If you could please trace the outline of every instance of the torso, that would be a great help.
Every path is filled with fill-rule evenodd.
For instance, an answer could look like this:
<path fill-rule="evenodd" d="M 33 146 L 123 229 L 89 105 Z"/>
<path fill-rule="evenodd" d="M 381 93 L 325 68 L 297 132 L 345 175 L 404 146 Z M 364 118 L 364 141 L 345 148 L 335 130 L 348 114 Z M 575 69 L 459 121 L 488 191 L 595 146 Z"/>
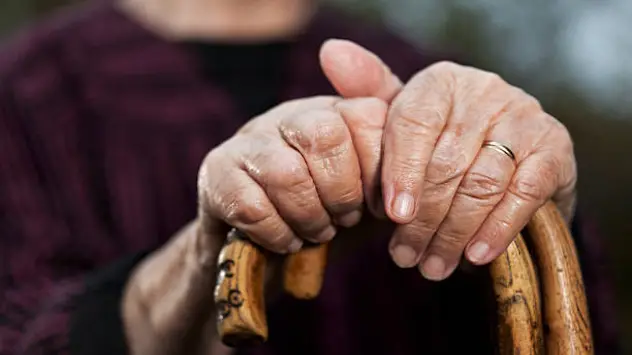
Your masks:
<path fill-rule="evenodd" d="M 183 44 L 167 43 L 147 33 L 116 10 L 102 4 L 88 11 L 81 21 L 59 28 L 54 26 L 54 38 L 35 37 L 41 52 L 20 65 L 20 77 L 2 73 L 7 79 L 1 93 L 13 95 L 20 112 L 20 129 L 30 146 L 23 152 L 32 159 L 34 171 L 25 171 L 25 176 L 38 180 L 32 185 L 43 187 L 27 199 L 14 200 L 12 223 L 26 238 L 12 242 L 10 261 L 14 278 L 30 278 L 34 284 L 79 275 L 127 254 L 161 246 L 175 231 L 195 217 L 197 169 L 205 154 L 231 135 L 253 112 L 244 112 L 230 90 L 218 86 L 203 75 L 203 67 Z M 491 353 L 488 339 L 485 278 L 457 273 L 449 282 L 435 284 L 424 281 L 416 270 L 400 270 L 391 261 L 386 248 L 391 226 L 367 219 L 361 226 L 344 232 L 367 239 L 366 248 L 338 265 L 329 265 L 322 295 L 316 301 L 304 302 L 285 298 L 270 307 L 270 341 L 266 347 L 247 352 L 254 354 L 407 354 L 424 353 L 441 354 L 467 352 Z M 318 46 L 328 37 L 355 39 L 384 57 L 403 79 L 430 62 L 393 37 L 362 32 L 335 21 L 306 36 L 285 55 L 290 65 L 284 66 L 277 94 L 244 105 L 255 111 L 289 99 L 334 93 L 317 66 Z M 28 217 L 36 212 L 44 218 L 36 223 Z"/>

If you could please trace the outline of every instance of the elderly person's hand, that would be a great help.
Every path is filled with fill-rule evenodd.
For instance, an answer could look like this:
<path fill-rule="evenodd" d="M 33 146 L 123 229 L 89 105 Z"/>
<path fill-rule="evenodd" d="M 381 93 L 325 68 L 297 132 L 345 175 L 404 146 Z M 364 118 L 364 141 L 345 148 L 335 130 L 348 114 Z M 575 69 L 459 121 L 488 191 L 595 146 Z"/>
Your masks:
<path fill-rule="evenodd" d="M 136 270 L 127 287 L 123 308 L 127 336 L 133 354 L 175 354 L 210 350 L 215 355 L 222 352 L 220 344 L 209 339 L 204 334 L 216 334 L 212 294 L 217 268 L 217 258 L 229 227 L 237 227 L 256 243 L 276 253 L 283 254 L 299 251 L 305 241 L 320 243 L 332 240 L 339 226 L 350 227 L 361 221 L 364 201 L 364 190 L 373 191 L 377 180 L 381 140 L 388 104 L 376 98 L 343 99 L 331 96 L 322 96 L 286 102 L 253 119 L 228 140 L 211 151 L 201 165 L 198 181 L 199 211 L 197 220 L 177 234 L 161 249 L 151 254 Z"/>
<path fill-rule="evenodd" d="M 544 111 L 536 99 L 501 79 L 498 75 L 448 62 L 439 63 L 422 70 L 403 86 L 377 57 L 350 42 L 334 40 L 325 45 L 321 54 L 325 71 L 337 83 L 355 68 L 362 68 L 366 80 L 353 88 L 338 86 L 340 93 L 347 96 L 370 94 L 388 100 L 392 99 L 383 138 L 381 181 L 385 210 L 388 217 L 399 225 L 391 240 L 390 249 L 394 261 L 401 267 L 407 268 L 417 266 L 425 277 L 432 280 L 443 280 L 453 272 L 464 254 L 474 264 L 487 264 L 502 253 L 539 207 L 552 197 L 567 219 L 572 218 L 575 199 L 576 167 L 572 141 L 566 128 L 556 119 Z M 336 58 L 327 59 L 335 50 L 349 53 L 343 63 L 335 63 Z M 348 68 L 342 71 L 345 62 Z"/>
<path fill-rule="evenodd" d="M 334 238 L 337 226 L 352 227 L 360 221 L 364 202 L 364 187 L 368 190 L 375 186 L 381 138 L 387 107 L 385 102 L 374 98 L 362 98 L 343 100 L 337 97 L 324 96 L 292 101 L 282 104 L 249 122 L 233 137 L 212 151 L 207 157 L 200 171 L 198 186 L 201 214 L 208 214 L 210 219 L 221 221 L 247 234 L 253 241 L 269 250 L 281 254 L 298 251 L 305 240 L 316 243 L 326 242 Z M 218 231 L 210 229 L 206 233 L 215 235 Z"/>

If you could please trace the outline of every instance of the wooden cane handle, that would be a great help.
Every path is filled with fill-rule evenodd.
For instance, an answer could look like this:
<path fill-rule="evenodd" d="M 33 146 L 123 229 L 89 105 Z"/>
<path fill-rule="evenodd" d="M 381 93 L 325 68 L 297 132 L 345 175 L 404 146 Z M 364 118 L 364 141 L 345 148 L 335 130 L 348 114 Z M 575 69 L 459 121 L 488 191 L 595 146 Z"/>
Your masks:
<path fill-rule="evenodd" d="M 588 310 L 581 272 L 574 244 L 569 230 L 554 203 L 549 201 L 533 216 L 527 227 L 529 237 L 526 244 L 520 235 L 510 246 L 507 251 L 491 264 L 490 269 L 497 301 L 499 346 L 500 354 L 590 355 L 594 353 Z"/>
<path fill-rule="evenodd" d="M 579 262 L 572 236 L 565 222 L 554 203 L 549 201 L 535 213 L 527 227 L 533 257 L 538 269 L 543 298 L 543 320 L 547 333 L 545 341 L 547 355 L 588 355 L 594 353 L 591 328 L 584 285 Z"/>
<path fill-rule="evenodd" d="M 217 308 L 218 331 L 223 343 L 231 347 L 254 345 L 266 341 L 268 337 L 268 329 L 265 314 L 264 285 L 266 262 L 265 255 L 261 249 L 250 241 L 239 230 L 233 229 L 229 234 L 218 260 L 219 269 L 215 292 L 215 304 Z M 316 246 L 305 248 L 298 252 L 287 256 L 283 267 L 284 289 L 293 296 L 300 299 L 311 299 L 318 295 L 322 286 L 327 259 L 328 244 L 323 244 Z"/>
<path fill-rule="evenodd" d="M 312 299 L 318 296 L 322 286 L 327 262 L 328 250 L 328 244 L 323 244 L 303 249 L 296 253 L 288 255 L 285 260 L 283 271 L 283 285 L 286 292 L 299 299 Z"/>
<path fill-rule="evenodd" d="M 515 354 L 534 355 L 544 354 L 544 343 L 541 311 L 541 297 L 537 273 L 522 235 L 518 235 L 503 254 L 490 264 L 490 270 L 494 292 L 496 297 L 498 320 L 497 332 L 499 344 L 499 355 Z"/>
<path fill-rule="evenodd" d="M 240 346 L 255 345 L 268 339 L 268 329 L 265 315 L 264 286 L 266 259 L 262 250 L 251 242 L 237 230 L 233 229 L 229 234 L 218 258 L 218 272 L 214 297 L 217 314 L 217 326 L 219 334 L 223 343 L 231 347 Z"/>

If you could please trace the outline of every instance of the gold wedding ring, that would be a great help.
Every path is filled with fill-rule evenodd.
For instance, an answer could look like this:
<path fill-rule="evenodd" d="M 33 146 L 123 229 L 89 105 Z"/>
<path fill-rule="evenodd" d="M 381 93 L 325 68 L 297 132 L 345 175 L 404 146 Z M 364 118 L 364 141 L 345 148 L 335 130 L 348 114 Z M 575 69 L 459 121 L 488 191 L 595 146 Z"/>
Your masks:
<path fill-rule="evenodd" d="M 493 149 L 500 153 L 504 154 L 514 161 L 516 160 L 515 155 L 512 150 L 508 147 L 507 146 L 495 141 L 487 140 L 488 141 L 484 141 L 482 147 L 485 148 L 485 147 Z"/>

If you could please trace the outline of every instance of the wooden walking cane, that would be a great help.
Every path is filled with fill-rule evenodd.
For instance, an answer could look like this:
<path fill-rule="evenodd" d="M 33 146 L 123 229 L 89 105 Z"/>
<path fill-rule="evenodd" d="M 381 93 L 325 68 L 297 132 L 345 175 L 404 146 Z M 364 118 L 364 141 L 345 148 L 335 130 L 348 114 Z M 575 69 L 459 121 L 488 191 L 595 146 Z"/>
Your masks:
<path fill-rule="evenodd" d="M 511 354 L 584 355 L 593 354 L 593 346 L 584 287 L 575 247 L 569 231 L 554 203 L 549 201 L 537 211 L 527 227 L 528 237 L 526 241 L 520 234 L 504 253 L 490 265 L 490 269 L 498 311 L 498 346 L 500 355 Z M 215 295 L 215 301 L 218 308 L 218 330 L 223 342 L 231 346 L 238 346 L 266 341 L 268 335 L 263 296 L 263 286 L 266 261 L 262 251 L 243 237 L 236 231 L 232 230 L 219 258 L 220 268 Z M 320 245 L 289 256 L 284 266 L 284 289 L 296 297 L 306 299 L 317 296 L 322 284 L 328 245 Z"/>

